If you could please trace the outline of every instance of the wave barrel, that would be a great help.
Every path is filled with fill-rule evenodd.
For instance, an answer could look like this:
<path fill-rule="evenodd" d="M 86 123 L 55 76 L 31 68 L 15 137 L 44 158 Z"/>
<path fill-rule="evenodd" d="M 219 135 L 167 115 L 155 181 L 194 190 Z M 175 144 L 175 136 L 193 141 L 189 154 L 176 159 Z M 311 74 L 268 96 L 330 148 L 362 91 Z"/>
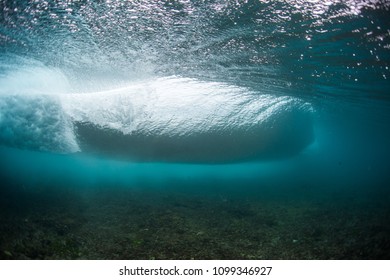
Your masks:
<path fill-rule="evenodd" d="M 76 94 L 63 96 L 62 100 L 65 111 L 74 126 L 75 134 L 82 152 L 109 155 L 137 161 L 152 161 L 218 163 L 287 157 L 298 153 L 314 139 L 311 121 L 311 109 L 309 105 L 295 98 L 253 94 L 245 89 L 214 83 L 206 83 L 188 79 L 174 79 L 170 78 L 155 81 L 146 85 L 131 87 L 114 91 L 89 94 Z"/>

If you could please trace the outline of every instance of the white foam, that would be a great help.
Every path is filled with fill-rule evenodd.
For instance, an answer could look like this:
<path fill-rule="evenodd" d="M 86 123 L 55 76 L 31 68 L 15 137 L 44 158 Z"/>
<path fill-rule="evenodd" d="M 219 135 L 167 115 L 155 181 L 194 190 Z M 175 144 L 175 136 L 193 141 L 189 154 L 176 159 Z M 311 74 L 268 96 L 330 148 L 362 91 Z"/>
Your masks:
<path fill-rule="evenodd" d="M 88 151 L 126 155 L 137 160 L 200 161 L 217 161 L 252 158 L 257 157 L 263 153 L 286 151 L 290 152 L 306 143 L 310 137 L 311 128 L 308 124 L 308 113 L 311 107 L 297 99 L 289 97 L 277 97 L 269 95 L 260 95 L 245 88 L 214 82 L 204 82 L 193 79 L 174 77 L 153 79 L 130 84 L 123 87 L 106 91 L 83 93 L 71 93 L 64 91 L 67 86 L 62 73 L 50 70 L 37 72 L 39 77 L 44 77 L 46 72 L 54 75 L 49 81 L 64 81 L 58 85 L 58 91 L 48 89 L 57 85 L 48 83 L 39 89 L 34 87 L 25 95 L 20 88 L 11 96 L 12 89 L 8 87 L 7 94 L 0 96 L 0 143 L 14 147 L 65 153 L 72 153 L 78 151 Z"/>
<path fill-rule="evenodd" d="M 175 135 L 182 135 L 188 133 L 197 133 L 205 131 L 256 126 L 270 121 L 270 117 L 281 111 L 289 110 L 299 102 L 295 99 L 288 97 L 276 97 L 269 95 L 259 95 L 251 92 L 246 89 L 221 83 L 209 82 L 203 82 L 193 79 L 171 77 L 152 80 L 113 90 L 93 93 L 84 93 L 61 95 L 62 105 L 67 115 L 74 121 L 91 123 L 101 127 L 119 130 L 125 134 L 130 134 L 135 131 L 146 134 L 153 133 Z"/>
<path fill-rule="evenodd" d="M 0 76 L 0 95 L 14 95 L 51 94 L 49 95 L 57 94 L 61 94 L 69 92 L 70 86 L 68 79 L 59 69 L 52 67 L 46 67 L 42 65 L 38 65 L 36 63 L 31 65 L 23 66 L 16 68 L 12 68 Z"/>
<path fill-rule="evenodd" d="M 23 148 L 44 151 L 49 151 L 63 153 L 69 153 L 79 151 L 79 149 L 73 129 L 73 125 L 62 110 L 60 102 L 56 96 L 42 95 L 16 95 L 12 96 L 0 96 L 0 143 L 13 147 Z"/>

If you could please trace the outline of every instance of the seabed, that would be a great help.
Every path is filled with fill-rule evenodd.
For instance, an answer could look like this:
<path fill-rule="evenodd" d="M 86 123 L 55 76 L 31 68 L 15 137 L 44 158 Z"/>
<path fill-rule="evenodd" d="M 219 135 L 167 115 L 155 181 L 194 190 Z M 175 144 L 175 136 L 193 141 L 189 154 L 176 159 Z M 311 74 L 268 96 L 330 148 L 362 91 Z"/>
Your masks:
<path fill-rule="evenodd" d="M 247 192 L 243 195 L 230 191 L 222 191 L 218 188 L 204 193 L 181 182 L 173 182 L 174 188 L 167 186 L 159 190 L 147 188 L 104 186 L 81 190 L 48 186 L 28 190 L 21 188 L 0 191 L 0 259 L 205 259 L 390 259 L 390 209 L 388 192 L 379 193 L 340 191 L 314 193 L 310 187 L 293 188 L 283 194 L 270 190 Z M 181 183 L 183 188 L 178 190 Z"/>

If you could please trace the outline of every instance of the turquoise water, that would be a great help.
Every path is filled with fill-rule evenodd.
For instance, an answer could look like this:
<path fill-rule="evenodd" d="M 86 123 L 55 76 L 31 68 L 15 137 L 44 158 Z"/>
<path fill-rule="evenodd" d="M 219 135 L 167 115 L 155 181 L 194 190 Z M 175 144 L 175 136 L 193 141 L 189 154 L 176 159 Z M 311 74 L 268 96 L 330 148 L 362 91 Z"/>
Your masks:
<path fill-rule="evenodd" d="M 213 205 L 223 212 L 218 205 L 230 200 L 233 209 L 247 209 L 240 202 L 249 200 L 256 216 L 262 212 L 252 205 L 268 205 L 270 213 L 285 206 L 290 222 L 292 208 L 310 204 L 322 213 L 295 227 L 303 235 L 308 233 L 302 230 L 328 210 L 341 220 L 340 235 L 349 238 L 325 241 L 326 229 L 300 252 L 274 240 L 283 240 L 283 216 L 271 215 L 279 226 L 265 244 L 296 253 L 270 255 L 253 252 L 243 255 L 233 250 L 208 252 L 196 241 L 197 258 L 389 258 L 380 248 L 389 248 L 390 125 L 390 26 L 388 1 L 223 1 L 4 1 L 0 3 L 0 171 L 2 201 L 1 258 L 102 258 L 102 255 L 88 253 L 79 245 L 79 253 L 50 255 L 35 248 L 20 248 L 9 233 L 20 218 L 34 220 L 34 227 L 16 229 L 22 241 L 26 231 L 42 231 L 37 242 L 54 234 L 31 216 L 37 209 L 30 205 L 43 205 L 38 210 L 57 213 L 58 200 L 65 190 L 72 201 L 62 215 L 72 213 L 75 208 L 101 203 L 115 208 L 115 200 L 134 190 L 145 220 L 156 219 L 163 224 L 153 213 L 168 210 L 189 221 Z M 169 207 L 178 200 L 182 206 L 196 199 L 202 206 L 190 213 Z M 121 254 L 121 258 L 150 258 L 144 241 L 135 241 L 139 255 Z M 327 242 L 335 248 L 344 248 L 339 255 L 330 250 L 320 254 L 314 250 Z M 169 250 L 159 254 L 160 258 L 190 258 L 192 254 L 171 254 Z M 222 241 L 215 238 L 214 245 L 229 244 L 241 247 L 227 237 Z M 247 232 L 260 230 L 251 223 L 242 226 Z M 367 236 L 363 241 L 355 233 L 367 228 Z M 111 236 L 120 236 L 125 232 L 112 227 Z M 360 225 L 347 223 L 365 215 Z M 113 217 L 126 207 L 119 202 Z M 210 231 L 216 233 L 227 229 L 210 226 Z M 78 234 L 68 232 L 57 238 L 69 238 Z M 106 258 L 119 258 L 104 249 Z M 260 246 L 248 234 L 252 247 Z M 307 211 L 296 216 L 304 222 Z M 325 228 L 333 230 L 333 217 Z M 81 212 L 73 215 L 84 218 L 88 214 Z M 172 197 L 172 201 L 159 201 L 166 196 Z M 192 235 L 184 230 L 183 240 Z M 87 227 L 84 219 L 77 228 Z M 191 233 L 199 236 L 204 229 Z M 97 199 L 102 189 L 107 191 Z"/>

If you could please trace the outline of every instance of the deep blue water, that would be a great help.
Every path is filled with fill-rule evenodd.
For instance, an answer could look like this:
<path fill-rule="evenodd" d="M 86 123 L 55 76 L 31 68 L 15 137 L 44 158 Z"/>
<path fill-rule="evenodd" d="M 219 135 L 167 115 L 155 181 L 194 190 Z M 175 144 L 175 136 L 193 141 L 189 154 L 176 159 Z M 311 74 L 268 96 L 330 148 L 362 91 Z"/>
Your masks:
<path fill-rule="evenodd" d="M 376 194 L 369 203 L 376 205 L 378 199 L 388 201 L 390 181 L 390 1 L 250 1 L 118 1 L 81 0 L 77 1 L 21 1 L 1 0 L 0 8 L 0 177 L 3 195 L 16 190 L 23 192 L 40 189 L 90 189 L 122 187 L 160 191 L 166 189 L 196 193 L 246 197 L 266 194 L 271 197 L 328 197 L 330 193 L 347 195 L 349 200 L 364 199 L 368 194 Z"/>

